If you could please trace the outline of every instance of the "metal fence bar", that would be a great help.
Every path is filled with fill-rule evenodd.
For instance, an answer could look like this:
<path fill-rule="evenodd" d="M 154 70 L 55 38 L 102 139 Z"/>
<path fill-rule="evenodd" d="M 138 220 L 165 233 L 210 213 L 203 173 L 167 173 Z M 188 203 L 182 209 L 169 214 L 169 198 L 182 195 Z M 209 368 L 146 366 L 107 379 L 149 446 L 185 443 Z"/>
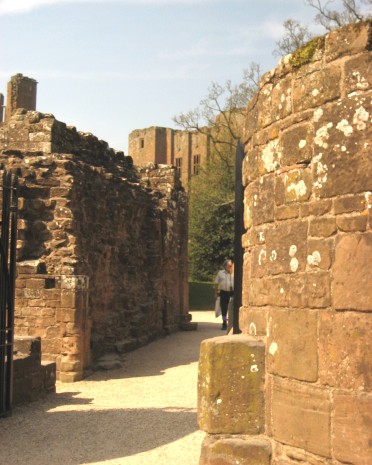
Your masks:
<path fill-rule="evenodd" d="M 13 178 L 10 172 L 3 172 L 2 199 L 1 231 L 0 242 L 0 416 L 6 416 L 11 414 L 12 407 L 13 373 L 13 355 L 14 333 L 14 301 L 16 265 L 17 215 L 17 206 L 18 202 L 17 191 L 17 187 L 18 181 L 16 176 Z"/>
<path fill-rule="evenodd" d="M 241 243 L 244 226 L 243 225 L 243 206 L 244 190 L 242 180 L 242 164 L 244 156 L 244 146 L 239 140 L 236 148 L 235 171 L 235 227 L 234 250 L 234 296 L 233 303 L 234 301 L 233 314 L 233 334 L 237 334 L 241 333 L 239 326 L 239 310 L 242 304 L 242 279 L 243 257 L 243 251 Z"/>

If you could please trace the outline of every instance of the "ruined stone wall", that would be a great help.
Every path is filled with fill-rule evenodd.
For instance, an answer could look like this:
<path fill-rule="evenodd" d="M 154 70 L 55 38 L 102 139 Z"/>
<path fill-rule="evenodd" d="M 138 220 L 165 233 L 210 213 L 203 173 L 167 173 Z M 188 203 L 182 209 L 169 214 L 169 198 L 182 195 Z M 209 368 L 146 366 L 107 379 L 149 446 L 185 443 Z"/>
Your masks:
<path fill-rule="evenodd" d="M 277 68 L 263 77 L 258 95 L 248 105 L 243 173 L 245 192 L 245 226 L 248 232 L 244 235 L 243 306 L 240 312 L 240 326 L 246 334 L 264 336 L 266 341 L 266 434 L 274 440 L 273 463 L 282 465 L 316 463 L 348 463 L 356 465 L 366 465 L 371 461 L 372 401 L 371 359 L 372 300 L 372 193 L 371 110 L 371 24 L 362 24 L 332 32 L 282 60 Z"/>
<path fill-rule="evenodd" d="M 202 445 L 200 465 L 220 464 L 263 465 L 369 465 L 372 457 L 372 342 L 372 192 L 371 113 L 371 23 L 352 26 L 332 32 L 282 60 L 277 68 L 263 77 L 259 91 L 247 107 L 245 150 L 243 168 L 245 233 L 242 239 L 244 250 L 242 306 L 239 315 L 239 324 L 243 334 L 208 339 L 201 345 L 198 385 L 198 419 L 200 428 L 208 434 Z"/>
<path fill-rule="evenodd" d="M 179 328 L 188 315 L 187 288 L 187 200 L 174 168 L 154 166 L 143 173 L 138 172 L 132 167 L 131 158 L 109 148 L 107 143 L 59 122 L 51 115 L 18 110 L 9 123 L 0 126 L 1 162 L 7 169 L 20 169 L 20 196 L 18 256 L 18 274 L 16 296 L 16 335 L 41 336 L 43 358 L 56 361 L 58 378 L 68 382 L 79 379 L 98 357 L 107 352 L 124 352 L 144 344 L 157 337 Z"/>

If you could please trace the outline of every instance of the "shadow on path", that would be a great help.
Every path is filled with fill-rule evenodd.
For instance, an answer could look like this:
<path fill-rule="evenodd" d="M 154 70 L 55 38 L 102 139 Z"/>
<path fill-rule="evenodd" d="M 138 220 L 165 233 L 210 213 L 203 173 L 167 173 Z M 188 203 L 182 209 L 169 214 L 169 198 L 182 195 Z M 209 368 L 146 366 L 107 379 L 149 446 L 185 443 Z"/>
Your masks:
<path fill-rule="evenodd" d="M 107 372 L 98 372 L 81 382 L 61 388 L 62 392 L 49 395 L 43 400 L 15 408 L 12 417 L 0 420 L 0 439 L 1 449 L 0 462 L 9 465 L 71 465 L 101 463 L 112 460 L 116 463 L 128 463 L 125 458 L 164 446 L 198 431 L 196 416 L 196 405 L 189 409 L 190 403 L 183 403 L 182 392 L 176 398 L 178 382 L 188 390 L 195 390 L 195 373 L 196 367 L 191 365 L 198 361 L 200 344 L 204 339 L 221 335 L 220 323 L 210 319 L 208 322 L 198 321 L 198 330 L 175 333 L 128 354 L 127 362 L 125 368 Z M 172 386 L 173 401 L 168 399 L 167 391 L 160 393 L 161 402 L 152 404 L 136 398 L 135 408 L 131 408 L 129 399 L 125 398 L 126 388 L 125 379 L 131 378 L 131 383 L 135 383 L 135 378 L 139 378 L 138 387 L 143 387 L 144 377 L 150 377 L 146 382 L 146 392 L 151 396 L 151 387 L 160 388 L 156 376 L 163 375 L 167 369 L 190 365 L 190 370 L 182 370 L 182 379 L 173 380 L 172 373 L 167 374 L 167 383 L 161 382 L 161 386 Z M 118 391 L 110 395 L 110 378 L 119 388 L 118 404 L 111 402 Z M 94 398 L 96 384 L 110 401 Z M 154 375 L 156 383 L 152 385 L 151 380 Z M 168 402 L 178 407 L 167 406 Z M 141 408 L 146 404 L 149 408 Z"/>
<path fill-rule="evenodd" d="M 18 435 L 14 435 L 14 430 L 7 432 L 7 422 L 11 419 L 6 419 L 0 426 L 1 450 L 1 463 L 9 465 L 61 465 L 103 462 L 110 459 L 121 458 L 147 451 L 176 440 L 197 430 L 195 412 L 177 408 L 165 409 L 130 409 L 90 410 L 53 412 L 29 411 L 30 415 L 22 420 L 22 427 Z M 36 429 L 36 434 L 26 434 L 32 429 Z"/>

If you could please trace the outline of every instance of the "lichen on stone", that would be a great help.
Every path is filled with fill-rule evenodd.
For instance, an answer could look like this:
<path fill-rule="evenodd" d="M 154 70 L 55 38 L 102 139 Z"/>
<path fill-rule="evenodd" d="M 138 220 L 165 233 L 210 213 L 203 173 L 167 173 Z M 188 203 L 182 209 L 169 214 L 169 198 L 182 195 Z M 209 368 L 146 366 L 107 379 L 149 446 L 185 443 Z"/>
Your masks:
<path fill-rule="evenodd" d="M 291 54 L 289 60 L 290 65 L 294 68 L 299 68 L 306 64 L 311 62 L 317 50 L 324 49 L 324 37 L 316 37 L 300 48 Z"/>

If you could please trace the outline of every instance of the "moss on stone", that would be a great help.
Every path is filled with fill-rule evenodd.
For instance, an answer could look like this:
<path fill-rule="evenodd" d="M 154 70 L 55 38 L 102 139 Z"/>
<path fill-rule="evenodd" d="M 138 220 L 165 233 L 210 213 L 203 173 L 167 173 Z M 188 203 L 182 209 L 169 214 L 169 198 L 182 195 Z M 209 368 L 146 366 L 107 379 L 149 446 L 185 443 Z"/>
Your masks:
<path fill-rule="evenodd" d="M 293 68 L 299 68 L 306 64 L 311 62 L 317 50 L 320 50 L 324 48 L 324 37 L 317 37 L 308 42 L 308 43 L 291 54 L 289 62 Z"/>

